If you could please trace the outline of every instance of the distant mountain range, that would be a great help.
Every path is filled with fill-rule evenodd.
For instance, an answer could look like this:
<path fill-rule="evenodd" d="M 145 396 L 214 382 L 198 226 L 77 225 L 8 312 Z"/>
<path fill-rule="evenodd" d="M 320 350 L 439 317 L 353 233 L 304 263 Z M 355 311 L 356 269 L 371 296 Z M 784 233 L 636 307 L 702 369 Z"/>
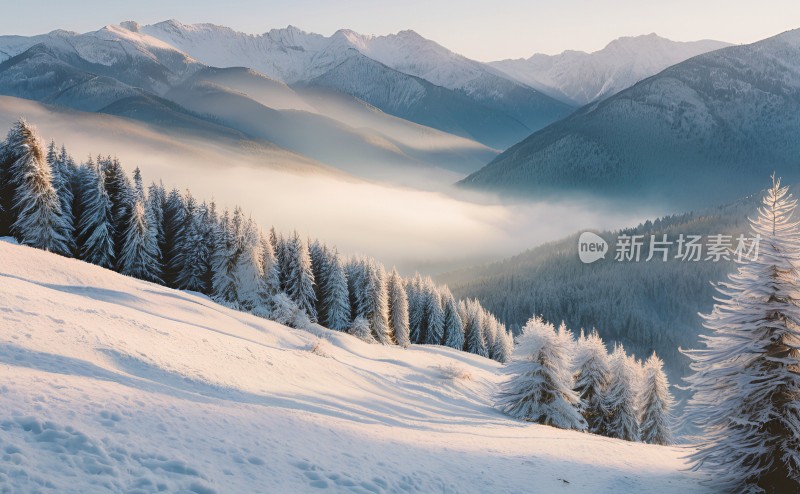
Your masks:
<path fill-rule="evenodd" d="M 241 135 L 300 154 L 358 176 L 408 185 L 423 185 L 433 177 L 441 184 L 458 180 L 494 159 L 499 152 L 573 112 L 577 103 L 559 94 L 548 95 L 552 88 L 542 88 L 496 66 L 473 61 L 409 30 L 386 36 L 369 36 L 342 29 L 328 37 L 303 31 L 292 26 L 253 36 L 211 24 L 186 25 L 173 20 L 146 26 L 131 21 L 83 34 L 61 31 L 31 37 L 0 36 L 0 93 L 91 112 L 102 112 L 201 134 Z M 615 62 L 637 65 L 643 49 L 632 49 L 613 58 Z M 666 44 L 664 59 L 684 57 L 681 44 Z M 660 68 L 657 64 L 639 67 L 637 75 Z"/>
<path fill-rule="evenodd" d="M 686 60 L 604 100 L 587 105 L 568 117 L 539 131 L 507 150 L 486 166 L 461 182 L 464 186 L 529 197 L 572 194 L 617 198 L 650 199 L 685 208 L 724 202 L 751 192 L 753 183 L 762 183 L 774 170 L 791 183 L 800 179 L 800 72 L 800 30 L 794 30 L 750 45 L 732 46 Z"/>
<path fill-rule="evenodd" d="M 690 42 L 676 42 L 653 34 L 618 38 L 601 50 L 591 53 L 569 50 L 557 55 L 536 54 L 526 59 L 509 59 L 490 63 L 491 66 L 519 81 L 569 103 L 579 106 L 608 97 L 628 87 L 673 65 L 698 55 L 731 45 L 722 41 L 706 40 Z"/>

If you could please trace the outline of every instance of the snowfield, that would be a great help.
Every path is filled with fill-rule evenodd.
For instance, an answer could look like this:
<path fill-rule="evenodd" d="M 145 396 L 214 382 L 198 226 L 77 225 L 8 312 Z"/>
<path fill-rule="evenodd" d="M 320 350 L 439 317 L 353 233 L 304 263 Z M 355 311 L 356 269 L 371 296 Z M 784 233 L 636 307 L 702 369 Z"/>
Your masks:
<path fill-rule="evenodd" d="M 84 263 L 0 240 L 0 493 L 142 493 L 155 492 L 210 493 L 379 492 L 607 493 L 707 492 L 693 473 L 685 472 L 684 449 L 637 444 L 511 420 L 492 408 L 497 385 L 504 379 L 500 363 L 441 347 L 417 346 L 407 349 L 364 344 L 351 336 L 318 328 L 318 336 L 221 307 L 202 295 L 177 291 L 130 278 Z"/>

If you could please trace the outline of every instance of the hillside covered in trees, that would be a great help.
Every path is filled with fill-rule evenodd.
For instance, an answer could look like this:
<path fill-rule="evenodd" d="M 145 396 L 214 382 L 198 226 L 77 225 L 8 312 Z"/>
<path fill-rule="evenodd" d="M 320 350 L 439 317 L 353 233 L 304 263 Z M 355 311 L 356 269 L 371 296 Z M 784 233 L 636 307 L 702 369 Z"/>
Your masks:
<path fill-rule="evenodd" d="M 51 143 L 46 151 L 34 128 L 21 119 L 12 127 L 0 149 L 0 236 L 12 235 L 23 244 L 75 258 L 130 276 L 171 287 L 203 293 L 225 305 L 299 328 L 318 322 L 332 329 L 349 332 L 362 339 L 387 345 L 431 344 L 445 345 L 503 362 L 508 359 L 513 345 L 511 333 L 476 300 L 456 300 L 446 286 L 438 286 L 428 277 L 416 276 L 406 279 L 371 258 L 360 256 L 344 259 L 335 248 L 316 240 L 303 240 L 296 232 L 286 237 L 273 229 L 266 233 L 240 209 L 218 211 L 214 202 L 197 201 L 189 191 L 168 190 L 156 181 L 145 187 L 140 171 L 135 169 L 131 180 L 117 158 L 99 156 L 78 164 L 64 148 Z"/>

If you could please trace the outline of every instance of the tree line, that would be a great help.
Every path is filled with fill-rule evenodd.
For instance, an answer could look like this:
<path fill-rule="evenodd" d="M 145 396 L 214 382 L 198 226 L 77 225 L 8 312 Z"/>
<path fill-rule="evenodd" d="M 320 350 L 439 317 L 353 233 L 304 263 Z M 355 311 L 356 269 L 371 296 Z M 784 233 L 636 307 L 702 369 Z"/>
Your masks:
<path fill-rule="evenodd" d="M 64 146 L 58 148 L 52 141 L 46 151 L 35 129 L 22 119 L 13 125 L 0 147 L 0 236 L 12 236 L 23 244 L 75 258 L 140 279 L 179 289 L 200 292 L 227 306 L 302 329 L 316 322 L 331 329 L 348 332 L 363 340 L 388 345 L 430 344 L 444 345 L 504 362 L 509 359 L 514 342 L 510 331 L 476 300 L 456 300 L 447 286 L 438 286 L 429 278 L 418 274 L 406 279 L 370 257 L 360 256 L 344 259 L 335 248 L 317 240 L 303 240 L 296 231 L 287 237 L 271 229 L 266 233 L 238 207 L 219 212 L 214 202 L 199 201 L 188 191 L 168 190 L 159 182 L 145 186 L 138 167 L 130 178 L 117 158 L 97 156 L 77 165 Z"/>
<path fill-rule="evenodd" d="M 661 359 L 654 353 L 644 362 L 626 353 L 622 345 L 616 345 L 610 355 L 596 330 L 586 336 L 582 331 L 577 340 L 563 322 L 557 329 L 538 315 L 528 321 L 517 338 L 514 356 L 507 369 L 511 376 L 504 384 L 499 396 L 499 407 L 510 416 L 561 428 L 581 430 L 620 439 L 665 445 L 672 443 L 672 416 L 673 399 Z"/>

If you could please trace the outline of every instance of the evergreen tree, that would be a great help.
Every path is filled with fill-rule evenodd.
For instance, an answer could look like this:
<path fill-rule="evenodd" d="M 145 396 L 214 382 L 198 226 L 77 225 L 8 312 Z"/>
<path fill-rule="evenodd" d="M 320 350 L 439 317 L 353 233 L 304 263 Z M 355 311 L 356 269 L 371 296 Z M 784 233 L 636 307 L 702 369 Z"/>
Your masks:
<path fill-rule="evenodd" d="M 492 352 L 493 359 L 501 363 L 505 363 L 510 360 L 513 349 L 513 343 L 509 341 L 510 338 L 504 325 L 498 321 L 493 317 L 496 335 Z"/>
<path fill-rule="evenodd" d="M 51 171 L 47 163 L 41 142 L 35 130 L 23 120 L 19 120 L 9 133 L 5 146 L 5 152 L 11 157 L 10 174 L 13 187 L 12 220 L 11 231 L 21 243 L 64 255 L 70 255 L 68 240 L 63 234 L 66 230 L 65 221 L 57 193 L 53 185 Z"/>
<path fill-rule="evenodd" d="M 425 303 L 422 291 L 422 282 L 420 274 L 416 273 L 414 277 L 406 283 L 406 291 L 409 309 L 409 338 L 411 342 L 416 344 L 425 342 L 422 339 L 423 325 L 423 321 L 425 317 Z"/>
<path fill-rule="evenodd" d="M 308 316 L 311 322 L 317 322 L 315 306 L 314 280 L 308 248 L 295 231 L 293 236 L 287 243 L 284 254 L 286 261 L 287 274 L 286 279 L 286 293 Z"/>
<path fill-rule="evenodd" d="M 107 193 L 111 202 L 114 220 L 113 224 L 115 256 L 118 264 L 121 262 L 123 249 L 125 244 L 125 236 L 132 219 L 134 203 L 134 192 L 130 181 L 122 168 L 121 163 L 115 158 L 108 157 L 106 158 L 98 158 L 98 163 L 102 168 Z"/>
<path fill-rule="evenodd" d="M 183 218 L 183 233 L 180 240 L 179 259 L 173 265 L 181 267 L 175 282 L 180 289 L 199 291 L 205 293 L 208 289 L 206 282 L 208 278 L 206 271 L 209 267 L 208 259 L 210 254 L 209 249 L 207 229 L 207 224 L 210 220 L 206 205 L 197 206 L 195 200 L 187 190 Z"/>
<path fill-rule="evenodd" d="M 397 344 L 404 348 L 410 346 L 409 329 L 409 310 L 407 297 L 402 278 L 401 278 L 394 267 L 389 275 L 387 285 L 389 309 L 389 319 L 391 328 Z"/>
<path fill-rule="evenodd" d="M 127 227 L 124 238 L 124 244 L 121 250 L 121 257 L 119 261 L 120 273 L 153 282 L 161 282 L 160 273 L 157 233 L 153 225 L 153 217 L 147 213 L 146 206 L 147 204 L 140 171 L 137 166 L 134 172 L 133 207 L 133 213 L 130 217 L 130 223 Z"/>
<path fill-rule="evenodd" d="M 642 390 L 642 400 L 641 441 L 652 444 L 668 445 L 672 443 L 672 434 L 671 429 L 672 419 L 670 414 L 674 401 L 669 389 L 669 384 L 663 369 L 663 362 L 654 352 L 645 364 L 645 378 Z"/>
<path fill-rule="evenodd" d="M 370 325 L 366 318 L 361 316 L 357 316 L 348 330 L 348 333 L 367 343 L 377 343 L 370 328 Z"/>
<path fill-rule="evenodd" d="M 443 305 L 445 334 L 444 339 L 444 344 L 449 347 L 460 350 L 464 348 L 464 330 L 461 318 L 459 312 L 458 304 L 450 291 L 446 286 L 441 289 Z"/>
<path fill-rule="evenodd" d="M 237 241 L 240 254 L 237 259 L 234 275 L 237 285 L 238 301 L 241 308 L 248 311 L 259 310 L 268 303 L 269 299 L 265 298 L 263 257 L 262 246 L 258 229 L 252 220 L 248 220 L 244 223 L 240 238 Z"/>
<path fill-rule="evenodd" d="M 588 425 L 588 432 L 605 435 L 607 433 L 604 429 L 604 410 L 603 405 L 606 392 L 610 382 L 610 371 L 607 351 L 603 342 L 597 332 L 593 331 L 589 336 L 579 338 L 575 362 L 575 389 L 581 400 L 580 410 Z"/>
<path fill-rule="evenodd" d="M 327 247 L 318 240 L 310 241 L 308 241 L 312 272 L 315 280 L 314 287 L 315 298 L 316 302 L 315 307 L 319 321 L 326 321 L 327 317 L 324 300 L 323 290 L 327 283 L 327 274 L 330 268 L 327 264 L 328 257 L 326 254 Z"/>
<path fill-rule="evenodd" d="M 340 331 L 344 331 L 350 326 L 351 320 L 351 309 L 347 275 L 346 277 L 345 269 L 337 252 L 334 250 L 327 252 L 328 258 L 327 264 L 329 268 L 327 275 L 326 285 L 323 290 L 323 302 L 325 309 L 326 318 L 324 321 L 325 326 L 331 329 Z"/>
<path fill-rule="evenodd" d="M 704 324 L 712 334 L 700 337 L 706 348 L 686 352 L 691 359 L 694 372 L 687 380 L 694 394 L 687 409 L 687 419 L 702 430 L 697 452 L 691 455 L 695 469 L 705 470 L 715 490 L 742 493 L 771 493 L 800 492 L 800 340 L 800 316 L 797 266 L 800 261 L 800 233 L 793 217 L 797 203 L 774 177 L 772 187 L 767 190 L 756 218 L 750 221 L 753 234 L 760 236 L 758 257 L 739 260 L 738 271 L 717 287 L 721 295 Z"/>
<path fill-rule="evenodd" d="M 58 153 L 56 150 L 55 143 L 51 141 L 47 155 L 47 160 L 52 176 L 52 183 L 59 199 L 62 214 L 61 229 L 60 233 L 62 237 L 66 239 L 70 255 L 76 254 L 75 235 L 75 219 L 73 213 L 74 202 L 75 200 L 73 188 L 73 176 L 76 171 L 75 163 L 67 153 L 66 149 L 63 145 Z"/>
<path fill-rule="evenodd" d="M 427 318 L 427 323 L 425 326 L 425 343 L 438 345 L 444 343 L 444 312 L 441 303 L 440 296 L 436 287 L 431 279 L 427 278 L 425 282 L 424 295 L 426 300 L 425 311 Z"/>
<path fill-rule="evenodd" d="M 147 202 L 147 210 L 149 215 L 152 219 L 152 225 L 155 230 L 158 244 L 159 260 L 159 265 L 163 271 L 164 263 L 164 257 L 163 253 L 166 248 L 164 215 L 166 200 L 166 193 L 162 184 L 157 184 L 154 182 L 148 187 Z"/>
<path fill-rule="evenodd" d="M 483 356 L 487 356 L 486 341 L 483 331 L 483 309 L 476 300 L 466 300 L 465 311 L 464 327 L 465 335 L 465 351 Z"/>
<path fill-rule="evenodd" d="M 182 249 L 184 242 L 184 227 L 186 222 L 185 215 L 186 209 L 183 198 L 178 190 L 173 188 L 166 198 L 163 208 L 163 226 L 164 238 L 163 245 L 160 250 L 162 255 L 163 279 L 166 285 L 178 289 L 178 278 L 182 270 L 184 259 Z"/>
<path fill-rule="evenodd" d="M 386 276 L 383 266 L 370 259 L 363 258 L 362 275 L 359 278 L 360 284 L 357 315 L 364 317 L 368 322 L 375 338 L 380 344 L 392 344 L 393 340 L 389 323 L 388 294 L 386 284 Z"/>
<path fill-rule="evenodd" d="M 81 167 L 84 182 L 81 199 L 83 211 L 79 228 L 80 258 L 84 260 L 105 268 L 112 269 L 116 264 L 115 260 L 113 214 L 111 201 L 105 189 L 105 181 L 99 166 L 91 162 Z"/>
<path fill-rule="evenodd" d="M 504 385 L 500 394 L 500 406 L 503 412 L 514 417 L 566 429 L 584 430 L 587 424 L 578 411 L 579 399 L 574 390 L 570 371 L 571 365 L 565 340 L 557 335 L 552 325 L 537 317 L 529 320 L 519 336 L 515 355 L 508 367 L 508 371 L 512 376 Z"/>
<path fill-rule="evenodd" d="M 235 308 L 239 299 L 237 291 L 237 284 L 235 276 L 235 271 L 239 253 L 237 239 L 239 229 L 240 215 L 236 213 L 232 217 L 226 209 L 219 224 L 215 241 L 215 246 L 212 258 L 213 271 L 212 288 L 212 297 L 219 302 Z"/>
<path fill-rule="evenodd" d="M 270 237 L 260 232 L 259 239 L 261 247 L 262 263 L 262 280 L 260 289 L 263 306 L 261 312 L 266 315 L 271 309 L 271 304 L 274 296 L 280 292 L 280 285 L 276 259 L 273 246 L 270 240 Z"/>
<path fill-rule="evenodd" d="M 638 441 L 640 437 L 639 413 L 637 364 L 634 360 L 626 355 L 623 347 L 619 344 L 612 354 L 610 360 L 610 379 L 603 403 L 603 408 L 605 415 L 601 428 L 610 437 L 634 441 Z"/>

